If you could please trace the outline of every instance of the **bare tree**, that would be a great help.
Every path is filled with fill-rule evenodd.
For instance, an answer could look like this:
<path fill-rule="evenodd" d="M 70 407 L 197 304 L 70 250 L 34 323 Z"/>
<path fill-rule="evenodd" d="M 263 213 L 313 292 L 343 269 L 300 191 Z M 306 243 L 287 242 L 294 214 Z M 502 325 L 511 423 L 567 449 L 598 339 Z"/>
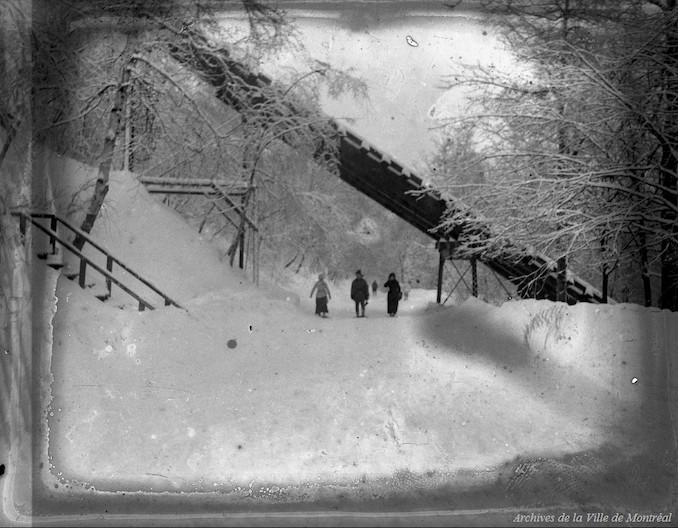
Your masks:
<path fill-rule="evenodd" d="M 314 109 L 321 80 L 330 93 L 339 94 L 349 90 L 364 95 L 364 85 L 351 76 L 320 63 L 309 63 L 309 70 L 270 86 L 257 87 L 246 81 L 254 75 L 241 65 L 257 64 L 265 54 L 287 47 L 299 46 L 294 31 L 282 13 L 258 2 L 243 1 L 240 8 L 248 20 L 248 32 L 232 36 L 216 23 L 215 13 L 198 2 L 148 2 L 125 0 L 117 3 L 60 1 L 65 27 L 76 27 L 76 32 L 63 31 L 71 40 L 56 46 L 57 52 L 46 54 L 42 63 L 46 79 L 68 78 L 66 85 L 45 82 L 45 115 L 52 118 L 43 127 L 53 135 L 67 127 L 68 132 L 57 137 L 80 138 L 84 141 L 59 148 L 83 153 L 87 161 L 98 163 L 100 170 L 81 226 L 85 233 L 91 229 L 106 195 L 110 168 L 116 158 L 122 167 L 166 176 L 193 175 L 245 183 L 246 189 L 240 204 L 241 216 L 228 253 L 232 264 L 238 248 L 242 247 L 247 216 L 256 188 L 260 200 L 270 187 L 261 183 L 272 174 L 270 155 L 287 155 L 275 145 L 283 142 L 326 163 L 333 163 L 336 131 Z M 100 19 L 104 15 L 114 20 L 108 33 L 102 33 Z M 95 20 L 99 31 L 89 40 L 87 29 Z M 42 34 L 47 43 L 57 39 L 46 26 Z M 182 200 L 181 207 L 194 207 L 194 201 Z M 83 70 L 79 77 L 69 74 L 70 69 Z M 74 98 L 83 102 L 72 109 Z"/>
<path fill-rule="evenodd" d="M 673 97 L 676 59 L 671 44 L 675 36 L 676 12 L 668 3 L 654 2 L 654 9 L 646 9 L 648 2 L 624 3 L 568 1 L 538 2 L 525 0 L 500 3 L 486 2 L 493 21 L 517 59 L 510 73 L 476 66 L 450 80 L 450 86 L 471 86 L 477 89 L 477 111 L 447 123 L 451 134 L 462 125 L 474 129 L 473 139 L 467 145 L 465 157 L 457 155 L 445 162 L 458 173 L 472 167 L 485 173 L 485 182 L 470 183 L 449 177 L 449 192 L 464 199 L 464 205 L 446 220 L 447 225 L 476 225 L 475 235 L 462 240 L 462 251 L 488 254 L 539 250 L 551 254 L 560 262 L 569 259 L 590 278 L 601 272 L 605 285 L 611 272 L 633 259 L 641 263 L 646 303 L 649 298 L 649 276 L 654 258 L 662 261 L 662 307 L 676 309 L 673 255 L 676 245 L 675 101 Z"/>

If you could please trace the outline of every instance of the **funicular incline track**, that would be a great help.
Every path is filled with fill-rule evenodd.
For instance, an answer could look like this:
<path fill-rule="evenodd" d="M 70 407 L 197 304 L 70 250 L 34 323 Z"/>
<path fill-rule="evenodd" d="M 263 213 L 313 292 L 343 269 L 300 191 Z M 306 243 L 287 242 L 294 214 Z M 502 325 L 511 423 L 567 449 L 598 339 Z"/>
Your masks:
<path fill-rule="evenodd" d="M 339 162 L 336 172 L 341 179 L 400 217 L 436 241 L 456 240 L 464 234 L 464 226 L 458 226 L 451 230 L 443 230 L 438 227 L 451 205 L 436 189 L 426 186 L 421 179 L 355 134 L 347 127 L 324 115 L 324 121 L 335 130 L 339 140 Z M 183 42 L 170 46 L 170 52 L 174 58 L 197 73 L 216 88 L 216 96 L 223 102 L 238 111 L 246 105 L 260 105 L 270 101 L 276 89 L 268 77 L 252 72 L 242 64 L 232 59 L 227 50 L 213 50 L 202 37 L 192 34 L 191 38 L 185 37 Z M 557 275 L 555 261 L 543 255 L 529 252 L 515 246 L 519 251 L 507 252 L 505 257 L 479 258 L 482 263 L 517 286 L 522 296 L 557 300 Z M 584 302 L 605 303 L 600 291 L 568 271 L 566 289 L 569 303 Z M 309 109 L 299 108 L 291 102 L 285 104 L 287 111 L 311 116 Z M 531 290 L 523 288 L 530 279 L 533 286 Z M 475 233 L 479 228 L 474 224 Z M 321 148 L 316 155 L 321 156 Z"/>

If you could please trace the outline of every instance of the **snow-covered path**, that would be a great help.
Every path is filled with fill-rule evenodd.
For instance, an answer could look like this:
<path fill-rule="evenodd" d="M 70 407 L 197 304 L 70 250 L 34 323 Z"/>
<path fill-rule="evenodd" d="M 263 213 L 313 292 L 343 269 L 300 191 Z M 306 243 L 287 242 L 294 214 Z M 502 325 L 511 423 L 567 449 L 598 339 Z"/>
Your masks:
<path fill-rule="evenodd" d="M 147 196 L 128 173 L 116 173 L 112 182 L 109 205 L 92 234 L 180 301 L 187 311 L 168 306 L 140 313 L 119 294 L 104 303 L 63 277 L 58 280 L 47 413 L 49 462 L 42 477 L 61 489 L 176 491 L 216 491 L 236 501 L 256 495 L 278 501 L 312 501 L 353 488 L 369 499 L 375 490 L 462 490 L 494 485 L 497 500 L 526 503 L 546 493 L 548 501 L 589 500 L 598 493 L 602 481 L 612 483 L 607 496 L 640 501 L 666 485 L 671 436 L 667 395 L 667 356 L 675 341 L 676 315 L 629 305 L 568 305 L 546 301 L 510 301 L 498 308 L 473 298 L 457 306 L 436 306 L 434 291 L 414 290 L 395 318 L 386 317 L 384 292 L 370 300 L 366 318 L 355 318 L 348 283 L 334 284 L 329 319 L 315 317 L 311 276 L 284 288 L 272 284 L 252 285 L 244 273 L 221 262 L 213 248 L 175 214 Z M 524 482 L 537 482 L 533 491 L 523 491 Z M 654 476 L 656 467 L 667 468 L 661 479 Z M 443 501 L 452 500 L 449 491 L 440 492 Z M 281 495 L 294 486 L 298 495 Z"/>
<path fill-rule="evenodd" d="M 117 488 L 120 475 L 154 489 L 235 487 L 257 482 L 297 484 L 319 480 L 340 483 L 383 477 L 399 471 L 449 475 L 461 469 L 488 470 L 518 456 L 558 456 L 597 448 L 609 440 L 623 441 L 616 418 L 623 402 L 597 389 L 576 372 L 554 371 L 506 329 L 497 335 L 487 324 L 475 329 L 504 342 L 492 359 L 462 347 L 474 319 L 473 302 L 453 318 L 455 308 L 425 311 L 419 298 L 418 309 L 403 310 L 395 319 L 377 311 L 378 298 L 369 303 L 367 318 L 354 318 L 352 303 L 336 294 L 330 306 L 332 317 L 323 319 L 313 315 L 310 301 L 300 305 L 248 293 L 214 292 L 185 303 L 189 313 L 171 307 L 148 312 L 123 311 L 95 300 L 71 282 L 61 279 L 58 297 L 71 299 L 58 310 L 55 321 L 54 394 L 52 409 L 60 420 L 50 420 L 53 464 L 71 478 L 94 484 L 97 489 Z M 455 348 L 453 339 L 444 345 L 434 331 L 444 323 L 443 333 L 459 334 L 461 349 Z M 511 321 L 509 311 L 493 318 L 498 325 Z M 477 301 L 478 319 L 492 310 Z M 430 296 L 432 292 L 416 291 L 413 296 Z"/>

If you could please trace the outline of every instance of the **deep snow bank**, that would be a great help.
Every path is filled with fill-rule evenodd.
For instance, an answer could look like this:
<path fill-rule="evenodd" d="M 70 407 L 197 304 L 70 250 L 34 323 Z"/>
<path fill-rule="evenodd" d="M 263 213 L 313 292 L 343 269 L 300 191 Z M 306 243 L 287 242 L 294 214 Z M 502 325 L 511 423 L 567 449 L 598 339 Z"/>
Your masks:
<path fill-rule="evenodd" d="M 667 404 L 672 404 L 675 387 L 675 356 L 678 351 L 678 314 L 665 310 L 646 308 L 631 304 L 601 305 L 582 303 L 572 306 L 562 303 L 532 300 L 510 301 L 497 308 L 472 297 L 461 305 L 433 314 L 423 322 L 427 332 L 435 342 L 450 344 L 470 359 L 513 374 L 524 384 L 536 388 L 535 395 L 551 400 L 554 405 L 580 414 L 583 423 L 595 414 L 604 428 L 630 435 L 622 441 L 630 448 L 641 451 L 648 446 L 638 438 L 648 427 L 660 427 L 672 437 L 672 427 L 663 422 L 673 411 Z"/>
<path fill-rule="evenodd" d="M 295 294 L 271 285 L 257 289 L 244 273 L 221 262 L 215 250 L 178 216 L 145 192 L 129 173 L 113 173 L 108 200 L 92 235 L 185 304 L 188 313 L 171 307 L 142 313 L 132 309 L 118 310 L 119 299 L 103 304 L 69 280 L 59 279 L 52 359 L 51 385 L 42 389 L 54 399 L 45 401 L 50 455 L 45 450 L 43 482 L 65 494 L 74 481 L 114 490 L 124 482 L 139 489 L 231 492 L 253 482 L 296 483 L 369 482 L 392 475 L 435 475 L 436 482 L 469 484 L 464 470 L 492 483 L 497 477 L 496 468 L 520 458 L 574 456 L 612 445 L 627 457 L 657 448 L 654 442 L 674 434 L 669 407 L 678 315 L 631 305 L 567 305 L 545 301 L 515 301 L 496 307 L 472 298 L 458 306 L 429 308 L 435 293 L 415 290 L 395 320 L 376 309 L 383 296 L 372 299 L 369 319 L 354 319 L 346 282 L 336 285 L 329 321 L 314 317 L 308 293 L 314 277 L 297 282 Z"/>

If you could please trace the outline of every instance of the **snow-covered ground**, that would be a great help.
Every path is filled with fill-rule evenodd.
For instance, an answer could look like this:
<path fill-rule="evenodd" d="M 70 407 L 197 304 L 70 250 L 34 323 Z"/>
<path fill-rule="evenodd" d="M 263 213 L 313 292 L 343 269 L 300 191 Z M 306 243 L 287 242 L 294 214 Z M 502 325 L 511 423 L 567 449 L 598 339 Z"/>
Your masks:
<path fill-rule="evenodd" d="M 348 282 L 331 283 L 330 318 L 317 317 L 309 294 L 315 277 L 291 276 L 284 287 L 263 282 L 259 288 L 252 284 L 251 275 L 220 261 L 218 251 L 175 213 L 147 193 L 130 173 L 115 172 L 104 208 L 91 236 L 186 308 L 164 307 L 139 312 L 134 301 L 114 286 L 112 298 L 102 303 L 95 296 L 102 284 L 90 273 L 86 289 L 45 266 L 48 283 L 55 285 L 56 311 L 53 322 L 51 376 L 45 384 L 46 438 L 42 482 L 64 497 L 86 491 L 218 492 L 234 504 L 256 498 L 276 504 L 357 498 L 379 502 L 390 493 L 412 494 L 421 504 L 454 502 L 457 508 L 469 507 L 454 494 L 489 488 L 483 507 L 596 503 L 641 508 L 671 507 L 668 486 L 674 479 L 674 433 L 671 415 L 671 357 L 678 341 L 678 314 L 628 304 L 571 306 L 547 301 L 509 301 L 498 308 L 473 298 L 459 305 L 437 306 L 434 291 L 413 290 L 394 319 L 387 316 L 384 290 L 370 300 L 366 318 L 355 318 Z M 76 181 L 59 180 L 57 192 L 77 187 L 95 172 L 70 161 L 63 166 Z"/>

